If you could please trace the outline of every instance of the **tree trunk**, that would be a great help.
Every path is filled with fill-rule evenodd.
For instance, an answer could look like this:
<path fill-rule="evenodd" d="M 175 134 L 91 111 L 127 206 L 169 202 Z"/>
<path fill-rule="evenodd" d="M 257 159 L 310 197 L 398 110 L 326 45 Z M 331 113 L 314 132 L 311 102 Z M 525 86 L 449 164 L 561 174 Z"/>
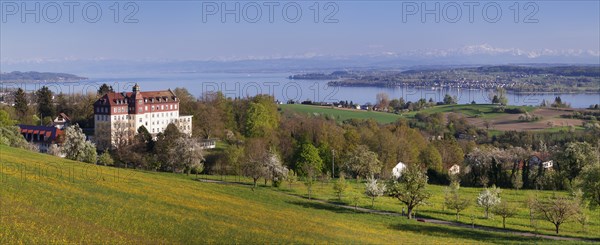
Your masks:
<path fill-rule="evenodd" d="M 407 207 L 407 217 L 408 219 L 412 219 L 412 214 L 413 208 L 411 207 Z"/>
<path fill-rule="evenodd" d="M 489 210 L 488 209 L 490 208 L 486 207 L 485 208 L 485 218 L 488 219 L 489 219 Z"/>
<path fill-rule="evenodd" d="M 503 217 L 503 229 L 506 229 L 505 222 L 505 217 Z"/>
<path fill-rule="evenodd" d="M 560 224 L 555 224 L 556 234 L 559 234 L 559 228 Z"/>
<path fill-rule="evenodd" d="M 374 207 L 374 203 L 375 197 L 372 197 L 372 204 L 371 208 L 373 208 Z"/>

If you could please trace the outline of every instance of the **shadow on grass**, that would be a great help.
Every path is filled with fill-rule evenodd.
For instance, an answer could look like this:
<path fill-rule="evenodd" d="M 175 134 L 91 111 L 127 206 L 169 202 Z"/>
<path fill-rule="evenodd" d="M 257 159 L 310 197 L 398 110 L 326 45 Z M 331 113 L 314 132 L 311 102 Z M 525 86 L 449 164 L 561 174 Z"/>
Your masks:
<path fill-rule="evenodd" d="M 406 223 L 392 224 L 389 228 L 398 230 L 415 232 L 435 237 L 451 237 L 469 239 L 485 242 L 515 243 L 531 242 L 538 241 L 550 241 L 536 237 L 528 237 L 513 235 L 507 233 L 505 234 L 498 232 L 492 232 L 474 229 L 452 227 L 448 226 L 434 225 L 416 225 L 412 223 Z"/>
<path fill-rule="evenodd" d="M 286 203 L 288 203 L 304 207 L 305 208 L 317 209 L 322 210 L 330 211 L 338 213 L 349 213 L 347 214 L 353 213 L 357 213 L 356 211 L 345 208 L 335 206 L 335 205 L 326 204 L 322 203 L 305 201 L 289 201 Z"/>

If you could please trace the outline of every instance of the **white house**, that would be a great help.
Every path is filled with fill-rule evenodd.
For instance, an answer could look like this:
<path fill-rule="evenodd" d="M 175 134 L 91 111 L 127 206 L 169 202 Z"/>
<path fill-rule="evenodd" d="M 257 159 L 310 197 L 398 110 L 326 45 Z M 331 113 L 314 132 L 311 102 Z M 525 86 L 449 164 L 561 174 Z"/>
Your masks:
<path fill-rule="evenodd" d="M 553 160 L 551 160 L 549 161 L 543 162 L 542 165 L 544 169 L 552 168 L 553 166 Z"/>
<path fill-rule="evenodd" d="M 392 169 L 392 176 L 397 179 L 398 178 L 399 178 L 404 170 L 405 168 L 406 170 L 406 165 L 404 163 L 400 162 Z"/>

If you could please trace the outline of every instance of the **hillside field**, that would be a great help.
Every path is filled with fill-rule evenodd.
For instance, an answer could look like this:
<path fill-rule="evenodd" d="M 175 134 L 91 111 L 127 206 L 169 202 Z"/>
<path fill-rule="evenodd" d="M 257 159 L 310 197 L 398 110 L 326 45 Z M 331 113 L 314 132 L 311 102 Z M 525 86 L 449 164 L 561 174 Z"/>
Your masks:
<path fill-rule="evenodd" d="M 412 118 L 418 113 L 454 113 L 462 115 L 466 117 L 468 122 L 483 129 L 486 121 L 490 123 L 491 127 L 492 135 L 502 131 L 515 130 L 519 131 L 528 130 L 551 132 L 557 132 L 563 130 L 568 131 L 570 126 L 574 126 L 576 130 L 582 130 L 583 120 L 576 119 L 560 118 L 564 114 L 571 114 L 573 110 L 558 110 L 547 108 L 542 108 L 527 106 L 507 106 L 506 109 L 512 109 L 519 108 L 542 118 L 538 121 L 532 122 L 523 122 L 519 121 L 520 114 L 515 114 L 496 112 L 492 110 L 498 105 L 484 104 L 442 105 L 424 109 L 417 112 L 410 112 L 399 114 L 371 111 L 321 106 L 316 106 L 297 104 L 280 105 L 283 111 L 287 111 L 311 115 L 312 116 L 326 116 L 341 121 L 352 119 L 372 119 L 383 124 L 394 122 L 401 118 Z"/>
<path fill-rule="evenodd" d="M 112 168 L 81 163 L 0 145 L 0 182 L 0 244 L 97 243 L 158 244 L 241 243 L 245 244 L 272 243 L 294 243 L 391 244 L 405 243 L 416 244 L 433 244 L 530 243 L 543 240 L 532 237 L 520 237 L 503 233 L 482 231 L 423 223 L 397 217 L 360 213 L 326 204 L 321 204 L 298 197 L 291 196 L 275 188 L 259 188 L 255 191 L 244 185 L 227 185 L 195 181 L 195 176 L 179 175 Z"/>

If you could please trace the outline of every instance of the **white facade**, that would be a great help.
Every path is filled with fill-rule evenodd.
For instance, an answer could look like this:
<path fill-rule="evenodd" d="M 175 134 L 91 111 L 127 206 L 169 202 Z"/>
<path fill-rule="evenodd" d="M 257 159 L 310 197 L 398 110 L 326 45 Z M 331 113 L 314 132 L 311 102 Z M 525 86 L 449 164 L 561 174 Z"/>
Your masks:
<path fill-rule="evenodd" d="M 181 132 L 191 136 L 192 132 L 192 116 L 179 115 L 179 100 L 171 91 L 141 92 L 136 84 L 132 92 L 128 93 L 108 93 L 101 98 L 94 104 L 95 116 L 95 138 L 99 148 L 116 147 L 122 144 L 126 144 L 133 139 L 139 128 L 143 126 L 147 129 L 150 134 L 154 136 L 164 131 L 171 122 L 178 127 Z"/>

